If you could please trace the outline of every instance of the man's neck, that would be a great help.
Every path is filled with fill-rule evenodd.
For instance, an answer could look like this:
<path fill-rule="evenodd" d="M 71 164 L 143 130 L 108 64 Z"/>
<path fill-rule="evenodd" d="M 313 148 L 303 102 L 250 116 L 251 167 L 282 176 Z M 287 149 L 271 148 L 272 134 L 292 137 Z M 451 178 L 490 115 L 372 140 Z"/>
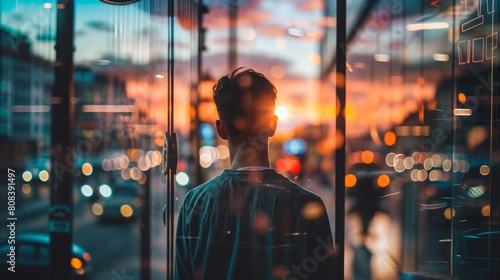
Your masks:
<path fill-rule="evenodd" d="M 239 145 L 236 147 L 230 147 L 231 160 L 231 164 L 230 169 L 235 169 L 253 166 L 265 167 L 269 168 L 270 166 L 267 143 L 259 146 L 251 145 L 244 143 Z"/>

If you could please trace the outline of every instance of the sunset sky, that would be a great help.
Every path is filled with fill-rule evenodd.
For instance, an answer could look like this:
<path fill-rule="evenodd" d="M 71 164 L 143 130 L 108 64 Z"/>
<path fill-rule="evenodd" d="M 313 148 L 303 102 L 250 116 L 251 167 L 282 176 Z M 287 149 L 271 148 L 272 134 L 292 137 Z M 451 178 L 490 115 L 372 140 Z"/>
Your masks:
<path fill-rule="evenodd" d="M 325 109 L 332 115 L 331 104 L 322 104 L 319 99 L 321 91 L 325 92 L 318 81 L 321 58 L 319 48 L 325 26 L 335 27 L 335 19 L 323 17 L 323 0 L 238 0 L 237 39 L 237 66 L 252 68 L 270 78 L 278 90 L 279 131 L 289 131 L 298 125 L 317 124 L 325 119 Z M 147 65 L 152 61 L 166 61 L 168 48 L 168 21 L 164 2 L 158 0 L 142 1 L 126 6 L 107 5 L 95 0 L 75 0 L 75 51 L 74 56 L 76 64 L 92 66 L 105 62 L 114 67 L 115 75 L 122 75 L 129 85 L 127 94 L 136 101 L 136 105 L 144 108 L 151 107 L 149 111 L 153 120 L 165 124 L 167 103 L 166 80 L 159 80 L 153 85 L 144 86 L 131 75 L 123 76 L 126 71 L 135 72 L 138 66 Z M 36 54 L 52 61 L 56 55 L 54 49 L 56 1 L 37 0 L 2 1 L 2 25 L 27 35 Z M 215 82 L 218 78 L 230 72 L 228 61 L 229 37 L 228 0 L 205 1 L 210 10 L 204 17 L 203 25 L 206 29 L 206 50 L 203 54 L 202 71 L 209 74 Z M 386 128 L 403 120 L 415 108 L 408 106 L 396 112 L 392 108 L 376 110 L 367 100 L 376 99 L 383 90 L 366 83 L 354 82 L 359 71 L 354 66 L 354 73 L 349 73 L 351 82 L 347 92 L 357 92 L 347 99 L 352 113 L 370 110 L 376 112 L 382 110 L 379 116 L 390 114 L 385 118 L 376 118 L 380 126 Z M 176 122 L 181 129 L 189 126 L 189 86 L 180 72 L 175 79 Z M 176 21 L 176 56 L 187 63 L 195 54 L 189 28 L 179 16 Z M 376 49 L 368 47 L 377 42 L 375 38 L 367 38 L 352 45 L 349 63 L 355 66 L 358 60 L 362 62 L 371 60 Z M 359 135 L 367 132 L 370 122 L 365 119 L 369 114 L 350 115 L 350 132 Z M 402 36 L 394 36 L 388 44 L 393 44 L 396 51 L 399 45 L 409 43 L 401 40 Z M 166 76 L 166 67 L 165 63 L 157 69 L 149 69 L 155 74 Z M 383 10 L 373 14 L 373 21 L 379 23 L 384 15 Z M 404 99 L 404 90 L 393 89 L 393 96 Z M 390 33 L 391 28 L 379 25 Z M 405 26 L 396 26 L 401 30 Z M 335 91 L 328 91 L 331 96 Z"/>
<path fill-rule="evenodd" d="M 323 1 L 287 0 L 272 1 L 268 0 L 238 0 L 238 14 L 237 65 L 254 69 L 268 76 L 275 84 L 278 89 L 278 104 L 290 116 L 300 115 L 300 118 L 286 118 L 286 113 L 282 117 L 280 126 L 293 127 L 296 123 L 315 122 L 318 118 L 316 111 L 318 88 L 317 79 L 319 72 L 319 44 L 322 34 L 322 15 Z M 144 1 L 124 6 L 116 6 L 106 5 L 96 0 L 75 0 L 75 49 L 74 58 L 76 64 L 93 65 L 103 59 L 113 58 L 135 64 L 144 64 L 152 60 L 167 58 L 167 17 L 162 13 L 152 15 L 148 12 L 153 4 L 160 11 L 165 9 L 158 0 Z M 53 60 L 55 56 L 54 50 L 56 1 L 44 0 L 20 0 L 16 1 L 1 1 L 2 24 L 27 35 L 32 43 L 32 49 L 36 54 L 49 60 Z M 229 72 L 227 59 L 228 45 L 228 0 L 213 0 L 205 2 L 210 12 L 204 16 L 204 26 L 207 30 L 206 45 L 208 50 L 204 53 L 203 69 L 215 79 Z M 185 40 L 189 33 L 177 27 L 177 56 L 189 56 L 190 42 Z M 179 93 L 176 97 L 177 122 L 186 123 L 188 96 Z M 162 104 L 166 97 L 158 87 L 157 93 L 148 95 L 155 100 L 155 104 Z M 160 115 L 164 112 L 164 106 L 151 110 Z M 180 91 L 188 91 L 184 85 L 178 84 Z M 154 119 L 164 118 L 160 116 Z"/>

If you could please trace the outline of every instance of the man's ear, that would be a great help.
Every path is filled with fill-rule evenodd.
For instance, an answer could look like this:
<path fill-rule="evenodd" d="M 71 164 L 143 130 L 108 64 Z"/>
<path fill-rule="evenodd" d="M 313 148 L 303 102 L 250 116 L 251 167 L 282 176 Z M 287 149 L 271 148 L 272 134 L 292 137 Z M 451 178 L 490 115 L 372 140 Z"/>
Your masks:
<path fill-rule="evenodd" d="M 270 132 L 269 137 L 272 137 L 275 133 L 277 127 L 277 123 L 278 117 L 275 115 L 274 115 L 271 121 L 270 127 L 271 131 Z"/>
<path fill-rule="evenodd" d="M 227 129 L 225 125 L 222 121 L 218 120 L 216 120 L 215 123 L 217 133 L 222 139 L 227 140 L 228 136 L 228 134 Z"/>

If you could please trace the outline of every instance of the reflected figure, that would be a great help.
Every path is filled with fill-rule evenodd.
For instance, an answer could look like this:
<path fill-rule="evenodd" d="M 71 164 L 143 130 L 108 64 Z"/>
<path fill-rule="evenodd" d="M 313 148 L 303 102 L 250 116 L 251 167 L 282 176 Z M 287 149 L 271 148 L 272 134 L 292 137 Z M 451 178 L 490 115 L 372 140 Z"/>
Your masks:
<path fill-rule="evenodd" d="M 294 183 L 269 166 L 268 139 L 274 135 L 278 118 L 274 115 L 276 95 L 276 90 L 273 84 L 261 74 L 250 69 L 239 72 L 241 68 L 221 78 L 214 87 L 214 99 L 219 117 L 216 123 L 216 129 L 219 136 L 228 142 L 231 165 L 218 176 L 188 192 L 185 197 L 179 213 L 176 237 L 175 279 L 329 279 L 334 279 L 333 245 L 329 221 L 323 201 L 317 195 Z"/>
<path fill-rule="evenodd" d="M 347 191 L 347 204 L 350 205 L 346 215 L 346 244 L 348 248 L 346 251 L 349 257 L 346 257 L 346 262 L 350 262 L 350 267 L 346 267 L 348 279 L 360 280 L 383 279 L 398 279 L 397 275 L 398 267 L 393 252 L 395 249 L 391 242 L 391 238 L 397 240 L 396 231 L 390 229 L 394 226 L 391 218 L 381 207 L 381 198 L 384 194 L 384 190 L 374 184 L 378 173 L 375 165 L 362 165 L 352 167 L 357 173 L 357 184 Z"/>
<path fill-rule="evenodd" d="M 362 218 L 359 212 L 354 209 L 347 214 L 346 219 L 346 230 L 348 233 L 346 239 L 347 244 L 351 247 L 353 251 L 352 270 L 353 279 L 359 280 L 363 279 L 363 280 L 367 279 L 368 280 L 372 279 L 372 275 L 370 266 L 372 254 L 370 250 L 369 251 L 366 245 L 367 237 L 367 227 L 364 226 L 362 222 Z"/>

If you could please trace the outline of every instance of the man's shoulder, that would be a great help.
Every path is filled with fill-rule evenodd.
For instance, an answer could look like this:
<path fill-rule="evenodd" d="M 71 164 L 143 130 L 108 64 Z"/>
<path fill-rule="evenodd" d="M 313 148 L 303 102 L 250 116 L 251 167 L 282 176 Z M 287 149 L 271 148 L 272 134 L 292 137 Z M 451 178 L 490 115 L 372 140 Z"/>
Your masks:
<path fill-rule="evenodd" d="M 186 193 L 185 200 L 196 200 L 200 197 L 215 196 L 220 192 L 224 192 L 224 189 L 233 187 L 244 178 L 244 182 L 248 177 L 248 185 L 259 185 L 270 188 L 275 190 L 279 189 L 285 192 L 290 196 L 299 197 L 306 201 L 316 200 L 320 201 L 321 199 L 318 195 L 273 169 L 269 169 L 257 171 L 244 171 L 225 169 L 222 173 L 190 190 Z"/>
<path fill-rule="evenodd" d="M 217 176 L 189 190 L 186 194 L 184 200 L 187 200 L 194 199 L 199 196 L 204 195 L 207 193 L 212 193 L 213 191 L 212 189 L 217 187 L 218 185 L 217 181 L 218 182 L 220 175 Z"/>

